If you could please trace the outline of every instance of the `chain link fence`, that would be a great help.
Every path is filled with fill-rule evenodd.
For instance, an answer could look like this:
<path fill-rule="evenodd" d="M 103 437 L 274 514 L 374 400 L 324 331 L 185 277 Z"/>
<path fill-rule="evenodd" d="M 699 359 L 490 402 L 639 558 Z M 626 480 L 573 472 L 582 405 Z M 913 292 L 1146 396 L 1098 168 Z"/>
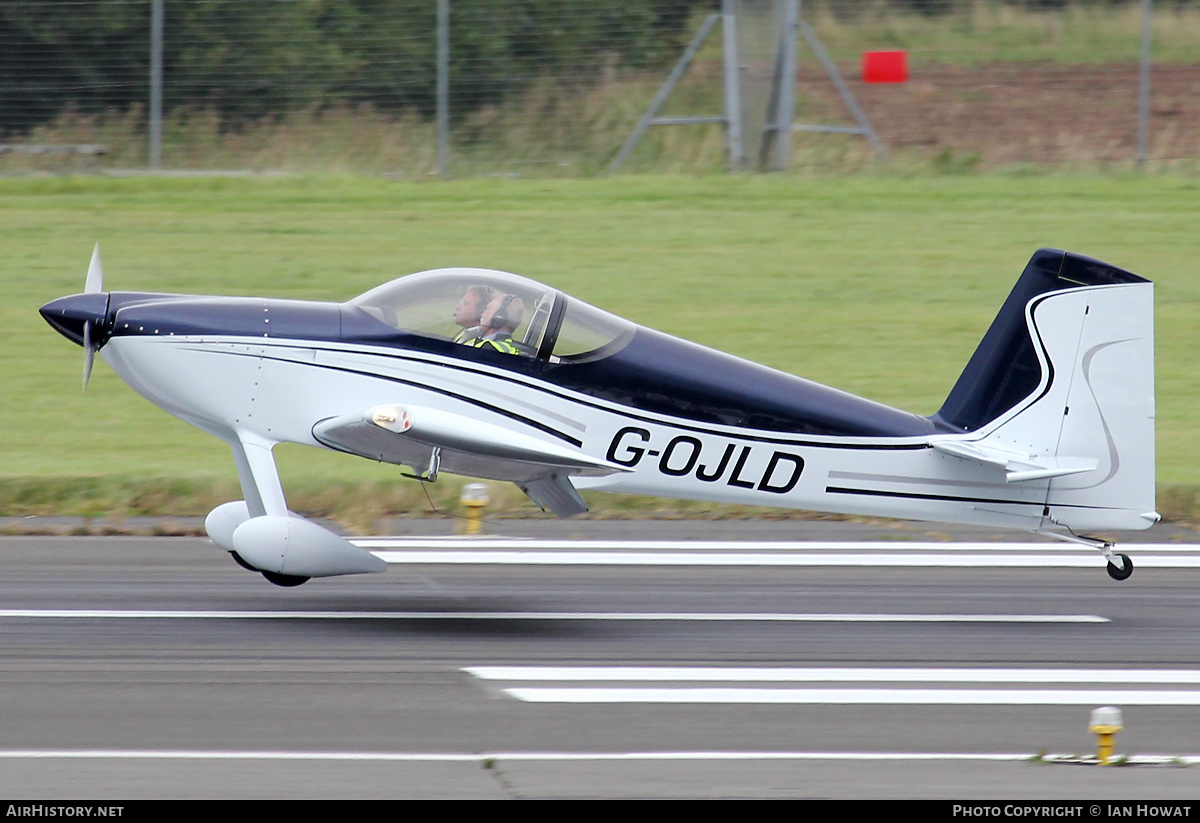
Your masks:
<path fill-rule="evenodd" d="M 730 63 L 722 30 L 749 9 L 763 25 L 758 0 L 220 0 L 8 0 L 0 6 L 0 173 L 118 169 L 351 171 L 415 177 L 435 174 L 588 175 L 606 170 L 707 20 L 718 14 L 713 36 L 703 37 L 661 106 L 661 117 L 681 124 L 649 127 L 622 169 L 702 172 L 728 168 L 727 74 L 757 71 L 750 48 Z M 1195 162 L 1200 154 L 1200 1 L 1096 0 L 802 0 L 790 38 L 795 42 L 794 123 L 786 166 L 848 172 L 880 161 L 876 146 L 849 127 L 865 118 L 893 163 L 950 170 L 1035 164 L 1086 168 Z M 863 83 L 863 54 L 880 49 L 905 53 L 907 83 Z M 739 104 L 760 119 L 770 103 L 755 98 Z M 777 33 L 757 31 L 760 46 Z"/>

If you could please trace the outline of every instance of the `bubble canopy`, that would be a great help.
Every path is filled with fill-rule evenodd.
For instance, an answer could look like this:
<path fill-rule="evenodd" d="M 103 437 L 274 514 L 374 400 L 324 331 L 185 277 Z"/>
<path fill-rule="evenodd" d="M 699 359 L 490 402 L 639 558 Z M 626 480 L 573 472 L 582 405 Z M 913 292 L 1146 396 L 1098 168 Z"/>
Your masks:
<path fill-rule="evenodd" d="M 489 304 L 503 306 L 514 343 L 521 355 L 552 362 L 579 362 L 605 356 L 621 349 L 632 337 L 636 329 L 634 324 L 530 279 L 498 270 L 475 268 L 444 268 L 404 276 L 379 286 L 347 302 L 395 329 L 419 335 L 451 340 L 473 337 L 478 332 L 479 314 Z"/>

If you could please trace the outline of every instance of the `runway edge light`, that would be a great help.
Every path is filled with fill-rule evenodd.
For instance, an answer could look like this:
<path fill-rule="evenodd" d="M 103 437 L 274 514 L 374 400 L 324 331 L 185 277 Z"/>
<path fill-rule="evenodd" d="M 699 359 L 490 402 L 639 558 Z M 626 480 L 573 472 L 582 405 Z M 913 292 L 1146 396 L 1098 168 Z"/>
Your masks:
<path fill-rule="evenodd" d="M 862 53 L 862 80 L 866 83 L 905 83 L 908 79 L 907 53 L 903 51 L 867 51 Z"/>
<path fill-rule="evenodd" d="M 482 483 L 468 483 L 463 487 L 459 503 L 467 508 L 467 520 L 465 526 L 465 533 L 469 535 L 476 535 L 480 533 L 483 508 L 489 503 L 488 487 Z"/>
<path fill-rule="evenodd" d="M 1116 733 L 1123 729 L 1121 709 L 1114 707 L 1100 707 L 1092 711 L 1089 726 L 1089 731 L 1097 736 L 1097 757 L 1101 765 L 1108 765 L 1112 754 Z"/>

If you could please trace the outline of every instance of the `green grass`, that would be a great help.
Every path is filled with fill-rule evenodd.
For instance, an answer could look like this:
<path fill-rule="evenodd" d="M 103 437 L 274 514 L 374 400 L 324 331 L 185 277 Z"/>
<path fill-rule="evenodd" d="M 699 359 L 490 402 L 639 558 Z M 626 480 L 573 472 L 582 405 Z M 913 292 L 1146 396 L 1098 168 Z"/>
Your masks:
<path fill-rule="evenodd" d="M 109 289 L 265 295 L 341 301 L 394 276 L 443 265 L 479 265 L 523 273 L 642 323 L 924 415 L 937 409 L 1034 248 L 1054 245 L 1105 259 L 1156 280 L 1157 288 L 1159 477 L 1166 511 L 1191 516 L 1200 490 L 1200 448 L 1194 435 L 1200 384 L 1194 353 L 1200 306 L 1195 247 L 1195 212 L 1200 180 L 1185 177 L 1042 174 L 920 176 L 880 174 L 841 178 L 790 176 L 632 177 L 592 180 L 482 180 L 415 183 L 346 176 L 188 179 L 0 178 L 0 371 L 3 376 L 0 514 L 101 512 L 186 514 L 237 494 L 227 447 L 163 413 L 127 388 L 100 362 L 85 396 L 79 391 L 83 352 L 48 329 L 35 309 L 55 297 L 80 291 L 93 242 L 100 240 Z M 294 503 L 301 494 L 311 510 L 344 510 L 360 497 L 376 499 L 365 511 L 417 511 L 428 507 L 418 485 L 401 480 L 395 468 L 299 447 L 280 447 L 281 472 Z M 453 486 L 432 488 L 439 509 L 453 499 Z"/>

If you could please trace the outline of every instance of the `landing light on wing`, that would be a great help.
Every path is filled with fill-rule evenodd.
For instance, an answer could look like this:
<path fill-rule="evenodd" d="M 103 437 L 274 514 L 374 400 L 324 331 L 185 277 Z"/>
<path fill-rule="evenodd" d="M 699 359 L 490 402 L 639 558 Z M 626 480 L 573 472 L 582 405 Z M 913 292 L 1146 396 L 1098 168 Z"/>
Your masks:
<path fill-rule="evenodd" d="M 412 420 L 407 410 L 394 406 L 384 406 L 372 410 L 370 417 L 372 422 L 381 427 L 397 433 L 407 432 L 412 427 Z"/>

